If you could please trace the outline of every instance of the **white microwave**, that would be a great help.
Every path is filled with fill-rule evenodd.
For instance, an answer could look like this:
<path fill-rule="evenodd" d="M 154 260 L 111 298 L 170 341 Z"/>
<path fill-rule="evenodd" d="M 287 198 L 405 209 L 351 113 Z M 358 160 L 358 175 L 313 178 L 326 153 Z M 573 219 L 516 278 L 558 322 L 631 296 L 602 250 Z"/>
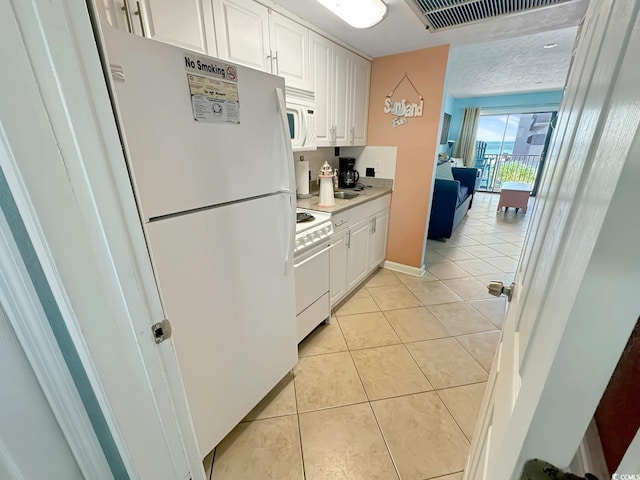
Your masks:
<path fill-rule="evenodd" d="M 315 108 L 310 106 L 291 102 L 287 102 L 287 116 L 293 151 L 305 151 L 317 149 L 316 138 Z"/>

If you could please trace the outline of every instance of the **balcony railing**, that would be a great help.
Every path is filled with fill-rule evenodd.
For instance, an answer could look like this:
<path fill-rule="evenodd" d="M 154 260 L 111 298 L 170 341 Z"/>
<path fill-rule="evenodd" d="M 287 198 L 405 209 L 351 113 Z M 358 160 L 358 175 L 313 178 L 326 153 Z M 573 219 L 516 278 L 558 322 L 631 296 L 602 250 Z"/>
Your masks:
<path fill-rule="evenodd" d="M 485 153 L 482 159 L 476 158 L 476 165 L 481 171 L 479 182 L 476 189 L 491 192 L 499 192 L 503 182 L 512 182 L 527 183 L 534 186 L 541 159 L 540 155 L 487 154 Z"/>

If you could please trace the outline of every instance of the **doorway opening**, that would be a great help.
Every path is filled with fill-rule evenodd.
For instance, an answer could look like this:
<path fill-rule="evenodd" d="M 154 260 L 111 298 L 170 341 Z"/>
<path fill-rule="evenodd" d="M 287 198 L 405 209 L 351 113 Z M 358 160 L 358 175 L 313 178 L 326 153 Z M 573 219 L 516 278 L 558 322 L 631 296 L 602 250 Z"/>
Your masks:
<path fill-rule="evenodd" d="M 534 196 L 536 193 L 551 135 L 556 119 L 556 112 L 540 112 L 538 113 L 489 114 L 480 116 L 478 131 L 476 138 L 476 153 L 474 166 L 480 170 L 476 191 L 499 192 L 504 182 L 513 182 L 529 184 Z"/>

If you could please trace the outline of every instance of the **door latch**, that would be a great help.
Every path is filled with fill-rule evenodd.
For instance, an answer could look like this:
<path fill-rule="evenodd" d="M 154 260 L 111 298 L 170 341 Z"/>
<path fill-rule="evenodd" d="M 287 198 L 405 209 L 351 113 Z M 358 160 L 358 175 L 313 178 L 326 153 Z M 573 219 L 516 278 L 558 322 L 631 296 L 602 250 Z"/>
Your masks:
<path fill-rule="evenodd" d="M 515 286 L 515 283 L 512 282 L 510 286 L 504 286 L 503 282 L 495 281 L 491 281 L 488 285 L 488 293 L 494 296 L 498 297 L 504 294 L 507 298 L 507 301 L 511 301 Z"/>
<path fill-rule="evenodd" d="M 160 322 L 153 324 L 151 328 L 155 343 L 158 344 L 171 337 L 172 329 L 171 325 L 168 319 L 165 319 Z"/>

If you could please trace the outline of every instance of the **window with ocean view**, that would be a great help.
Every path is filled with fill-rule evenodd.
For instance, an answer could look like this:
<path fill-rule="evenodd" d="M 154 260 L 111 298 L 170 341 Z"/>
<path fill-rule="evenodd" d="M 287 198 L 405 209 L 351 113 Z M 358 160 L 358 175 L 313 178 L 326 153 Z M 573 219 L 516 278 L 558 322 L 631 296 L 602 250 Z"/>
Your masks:
<path fill-rule="evenodd" d="M 529 184 L 533 189 L 542 164 L 544 151 L 554 112 L 544 112 L 540 113 L 480 115 L 477 137 L 477 153 L 474 166 L 481 169 L 481 177 L 479 189 L 489 191 L 499 191 L 503 182 L 515 182 Z"/>

